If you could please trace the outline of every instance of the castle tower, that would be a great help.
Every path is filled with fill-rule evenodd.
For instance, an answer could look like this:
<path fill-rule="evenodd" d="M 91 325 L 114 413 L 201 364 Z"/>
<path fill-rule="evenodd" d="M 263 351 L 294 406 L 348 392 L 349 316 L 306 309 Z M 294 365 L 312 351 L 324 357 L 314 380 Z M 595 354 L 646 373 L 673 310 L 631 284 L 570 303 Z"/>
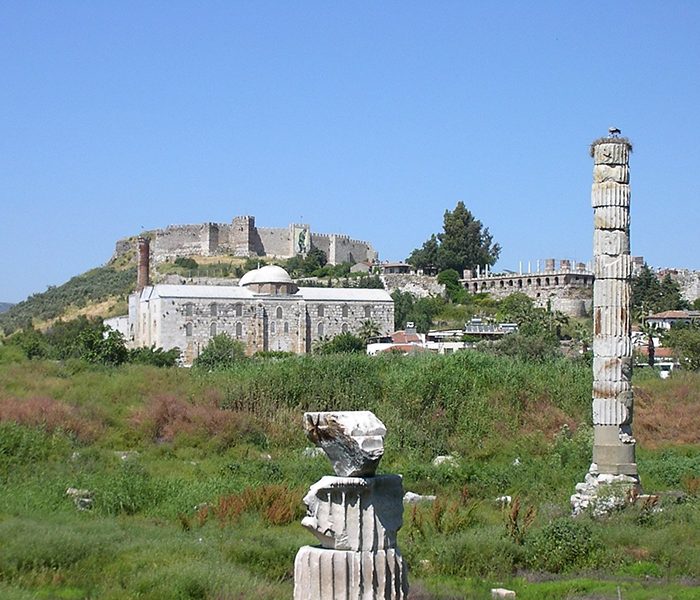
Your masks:
<path fill-rule="evenodd" d="M 251 216 L 238 216 L 233 219 L 230 244 L 232 248 L 234 256 L 239 257 L 249 257 L 252 253 L 253 239 L 255 235 L 255 217 Z"/>
<path fill-rule="evenodd" d="M 630 217 L 629 155 L 632 148 L 628 139 L 615 136 L 620 132 L 611 128 L 611 136 L 594 141 L 591 146 L 593 161 L 592 205 L 594 212 L 593 259 L 595 277 L 593 295 L 593 376 L 592 407 L 594 431 L 593 462 L 585 483 L 577 485 L 577 494 L 571 499 L 576 513 L 585 507 L 598 496 L 597 486 L 604 484 L 615 484 L 639 489 L 639 481 L 635 456 L 635 441 L 632 436 L 633 394 L 632 388 L 631 295 L 632 260 L 630 254 Z"/>

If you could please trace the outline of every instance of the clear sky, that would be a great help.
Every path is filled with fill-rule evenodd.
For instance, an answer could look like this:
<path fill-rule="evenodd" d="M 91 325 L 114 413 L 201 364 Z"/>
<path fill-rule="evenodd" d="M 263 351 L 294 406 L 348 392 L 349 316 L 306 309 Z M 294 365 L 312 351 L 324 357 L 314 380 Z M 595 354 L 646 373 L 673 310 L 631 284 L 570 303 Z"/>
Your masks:
<path fill-rule="evenodd" d="M 518 263 L 551 257 L 590 260 L 592 231 L 590 142 L 615 125 L 632 140 L 632 252 L 655 266 L 699 268 L 698 239 L 700 215 L 700 1 L 514 2 L 423 2 L 147 1 L 0 1 L 0 301 L 16 302 L 109 260 L 116 239 L 176 223 L 227 222 L 238 214 L 253 214 L 260 226 L 282 226 L 302 220 L 319 232 L 337 232 L 373 242 L 382 259 L 403 259 L 441 226 L 443 213 L 461 199 L 504 248 L 496 268 L 518 269 Z"/>

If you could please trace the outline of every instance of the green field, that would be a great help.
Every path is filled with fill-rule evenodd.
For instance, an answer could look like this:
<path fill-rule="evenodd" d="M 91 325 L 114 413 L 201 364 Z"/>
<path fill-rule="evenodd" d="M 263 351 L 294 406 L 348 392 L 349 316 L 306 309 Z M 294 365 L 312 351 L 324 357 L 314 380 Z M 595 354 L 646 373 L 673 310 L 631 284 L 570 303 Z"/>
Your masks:
<path fill-rule="evenodd" d="M 332 468 L 324 457 L 306 458 L 301 419 L 304 410 L 369 409 L 377 414 L 389 428 L 381 472 L 402 473 L 406 490 L 439 496 L 435 503 L 406 509 L 399 543 L 409 566 L 413 598 L 488 598 L 490 587 L 509 587 L 521 598 L 692 599 L 700 594 L 700 374 L 680 373 L 664 381 L 649 375 L 636 381 L 638 403 L 635 418 L 639 467 L 646 492 L 664 492 L 659 506 L 634 506 L 603 521 L 569 518 L 569 497 L 589 466 L 591 447 L 589 366 L 565 360 L 533 364 L 470 352 L 449 356 L 367 358 L 361 354 L 249 360 L 228 371 L 212 373 L 131 365 L 105 369 L 78 362 L 27 361 L 0 347 L 0 598 L 47 598 L 201 598 L 291 598 L 293 558 L 299 546 L 316 542 L 300 525 L 304 490 Z M 70 487 L 89 491 L 91 508 L 80 511 L 66 491 Z M 442 453 L 455 455 L 457 464 L 434 467 L 431 460 Z M 510 507 L 500 507 L 494 500 L 503 494 L 514 497 Z"/>

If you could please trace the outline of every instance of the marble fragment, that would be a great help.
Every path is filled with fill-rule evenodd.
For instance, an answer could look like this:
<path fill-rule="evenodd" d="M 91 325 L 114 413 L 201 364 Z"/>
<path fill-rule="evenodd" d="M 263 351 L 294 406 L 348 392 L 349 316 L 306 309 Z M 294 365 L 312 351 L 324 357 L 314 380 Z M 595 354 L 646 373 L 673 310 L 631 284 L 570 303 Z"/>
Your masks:
<path fill-rule="evenodd" d="M 321 448 L 329 458 L 336 474 L 341 477 L 370 476 L 374 474 L 384 451 L 383 439 L 386 434 L 386 429 L 382 422 L 370 411 L 338 411 L 336 412 L 308 412 L 304 414 L 304 426 L 308 439 Z"/>

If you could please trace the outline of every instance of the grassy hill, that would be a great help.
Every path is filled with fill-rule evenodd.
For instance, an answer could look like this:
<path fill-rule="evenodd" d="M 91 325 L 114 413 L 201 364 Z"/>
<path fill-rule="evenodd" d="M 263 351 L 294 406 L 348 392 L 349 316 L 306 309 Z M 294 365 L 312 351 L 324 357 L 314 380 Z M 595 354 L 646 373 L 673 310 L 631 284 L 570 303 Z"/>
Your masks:
<path fill-rule="evenodd" d="M 3 313 L 10 309 L 13 305 L 12 303 L 0 302 L 0 313 Z"/>
<path fill-rule="evenodd" d="M 32 322 L 36 327 L 61 317 L 72 318 L 81 314 L 106 317 L 126 312 L 126 296 L 135 288 L 136 270 L 132 265 L 121 269 L 110 266 L 96 268 L 72 278 L 67 282 L 59 286 L 52 286 L 46 291 L 32 295 L 0 315 L 0 328 L 7 334 Z M 98 303 L 102 304 L 96 314 L 91 307 Z"/>
<path fill-rule="evenodd" d="M 636 600 L 697 598 L 700 555 L 700 374 L 676 373 L 666 381 L 639 372 L 635 424 L 642 481 L 648 492 L 667 492 L 656 505 L 639 505 L 600 521 L 587 516 L 571 520 L 568 498 L 587 470 L 591 454 L 590 367 L 562 359 L 538 364 L 469 352 L 448 356 L 382 357 L 355 355 L 247 359 L 228 371 L 212 373 L 131 365 L 111 369 L 90 367 L 78 362 L 27 361 L 0 350 L 0 593 L 3 598 L 163 598 L 272 599 L 292 597 L 292 562 L 299 546 L 316 542 L 298 523 L 304 511 L 300 501 L 309 485 L 332 470 L 325 457 L 305 457 L 301 417 L 303 410 L 372 409 L 387 425 L 386 451 L 379 471 L 403 474 L 406 490 L 439 497 L 435 503 L 406 508 L 399 543 L 409 566 L 414 599 L 486 598 L 490 587 L 515 588 L 519 599 L 587 598 Z M 66 491 L 70 487 L 86 490 L 92 508 L 80 511 Z M 438 454 L 452 454 L 455 463 L 436 467 L 432 461 Z M 494 499 L 509 494 L 514 503 L 502 508 Z"/>

